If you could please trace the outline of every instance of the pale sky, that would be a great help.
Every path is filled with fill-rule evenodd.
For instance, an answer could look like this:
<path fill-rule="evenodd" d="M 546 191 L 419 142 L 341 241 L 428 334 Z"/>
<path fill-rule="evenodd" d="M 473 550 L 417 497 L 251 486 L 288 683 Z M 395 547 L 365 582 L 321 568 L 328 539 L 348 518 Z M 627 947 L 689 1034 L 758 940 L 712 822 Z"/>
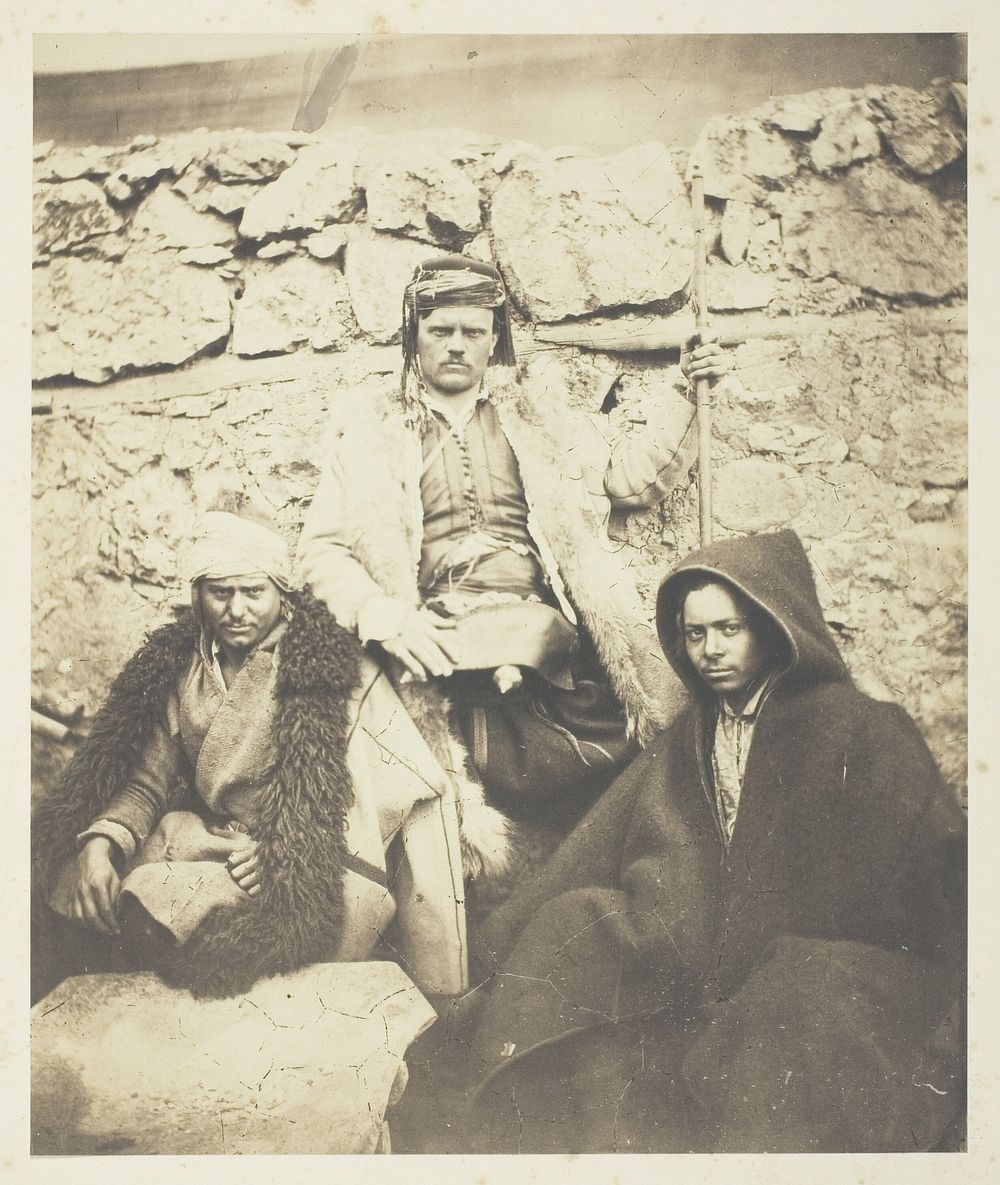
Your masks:
<path fill-rule="evenodd" d="M 344 43 L 344 38 L 305 33 L 294 36 L 280 36 L 273 34 L 204 33 L 203 34 L 80 34 L 66 35 L 35 34 L 33 64 L 35 74 L 50 74 L 142 68 L 189 62 L 218 61 L 278 54 L 286 52 L 307 53 L 312 49 L 334 48 Z"/>

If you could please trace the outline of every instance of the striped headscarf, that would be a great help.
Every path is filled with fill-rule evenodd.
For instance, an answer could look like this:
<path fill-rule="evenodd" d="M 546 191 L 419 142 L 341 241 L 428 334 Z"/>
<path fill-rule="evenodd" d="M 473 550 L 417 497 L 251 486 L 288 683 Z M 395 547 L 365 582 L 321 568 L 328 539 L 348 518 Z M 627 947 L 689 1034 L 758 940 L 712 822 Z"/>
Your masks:
<path fill-rule="evenodd" d="M 417 327 L 420 314 L 438 308 L 459 306 L 492 309 L 497 342 L 489 361 L 491 365 L 514 366 L 516 361 L 510 324 L 507 292 L 500 273 L 493 265 L 460 255 L 434 257 L 418 265 L 404 292 L 402 315 L 403 362 L 401 390 L 405 402 L 409 377 L 415 373 L 417 354 Z"/>

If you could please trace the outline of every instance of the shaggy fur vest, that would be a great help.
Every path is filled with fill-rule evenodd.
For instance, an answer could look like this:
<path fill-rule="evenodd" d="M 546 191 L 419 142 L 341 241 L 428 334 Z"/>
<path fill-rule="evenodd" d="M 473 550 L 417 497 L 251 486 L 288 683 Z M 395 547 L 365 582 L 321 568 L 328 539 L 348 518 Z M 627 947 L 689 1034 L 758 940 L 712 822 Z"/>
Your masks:
<path fill-rule="evenodd" d="M 359 681 L 360 646 L 313 597 L 301 593 L 279 649 L 278 705 L 273 727 L 274 760 L 269 784 L 263 789 L 255 834 L 265 869 L 281 869 L 282 875 L 264 877 L 260 894 L 242 908 L 212 913 L 186 944 L 177 948 L 159 972 L 169 982 L 200 995 L 236 995 L 246 990 L 258 979 L 330 957 L 337 948 L 342 928 L 345 816 L 355 797 L 346 761 L 349 700 Z M 75 839 L 126 784 L 179 676 L 188 668 L 197 647 L 198 629 L 191 615 L 156 630 L 119 673 L 87 739 L 81 744 L 56 787 L 36 806 L 32 823 L 35 904 L 45 901 L 49 884 L 75 849 Z"/>
<path fill-rule="evenodd" d="M 528 528 L 550 575 L 555 572 L 582 626 L 588 631 L 611 685 L 626 712 L 630 732 L 644 744 L 678 712 L 688 698 L 663 657 L 631 577 L 621 559 L 601 542 L 603 527 L 602 511 L 587 492 L 580 454 L 571 441 L 573 411 L 525 385 L 513 382 L 490 388 L 502 427 L 517 459 L 529 513 Z M 342 533 L 351 540 L 351 553 L 386 594 L 415 606 L 419 603 L 418 575 L 423 532 L 423 510 L 420 497 L 421 449 L 418 431 L 407 420 L 402 402 L 390 391 L 374 397 L 371 389 L 339 393 L 332 407 L 328 441 L 345 484 Z M 444 700 L 432 687 L 400 687 L 400 696 L 439 757 L 447 750 Z"/>

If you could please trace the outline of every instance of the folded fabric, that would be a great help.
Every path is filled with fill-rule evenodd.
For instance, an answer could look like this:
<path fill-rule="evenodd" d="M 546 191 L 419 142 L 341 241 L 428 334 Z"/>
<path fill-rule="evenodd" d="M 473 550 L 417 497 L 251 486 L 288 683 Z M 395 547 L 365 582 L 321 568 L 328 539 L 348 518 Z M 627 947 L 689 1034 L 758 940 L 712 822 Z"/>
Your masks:
<path fill-rule="evenodd" d="M 458 670 L 490 669 L 509 664 L 532 669 L 554 686 L 570 690 L 574 686 L 570 666 L 578 647 L 577 631 L 557 609 L 539 602 L 521 601 L 516 603 L 483 605 L 454 620 L 455 630 L 448 638 L 458 657 Z"/>

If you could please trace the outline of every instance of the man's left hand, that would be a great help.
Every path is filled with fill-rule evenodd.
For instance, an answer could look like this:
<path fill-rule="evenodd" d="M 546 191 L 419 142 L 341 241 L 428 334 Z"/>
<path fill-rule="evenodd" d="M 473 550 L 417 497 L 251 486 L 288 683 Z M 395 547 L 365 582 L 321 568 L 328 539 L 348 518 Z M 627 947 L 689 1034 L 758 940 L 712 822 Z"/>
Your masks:
<path fill-rule="evenodd" d="M 698 333 L 688 338 L 681 353 L 680 366 L 684 376 L 691 384 L 700 379 L 708 379 L 711 386 L 734 369 L 731 355 L 720 346 L 713 334 L 702 341 Z"/>
<path fill-rule="evenodd" d="M 249 841 L 247 845 L 232 853 L 227 862 L 229 873 L 238 886 L 250 896 L 255 896 L 260 893 L 261 862 L 257 844 L 253 841 Z"/>

